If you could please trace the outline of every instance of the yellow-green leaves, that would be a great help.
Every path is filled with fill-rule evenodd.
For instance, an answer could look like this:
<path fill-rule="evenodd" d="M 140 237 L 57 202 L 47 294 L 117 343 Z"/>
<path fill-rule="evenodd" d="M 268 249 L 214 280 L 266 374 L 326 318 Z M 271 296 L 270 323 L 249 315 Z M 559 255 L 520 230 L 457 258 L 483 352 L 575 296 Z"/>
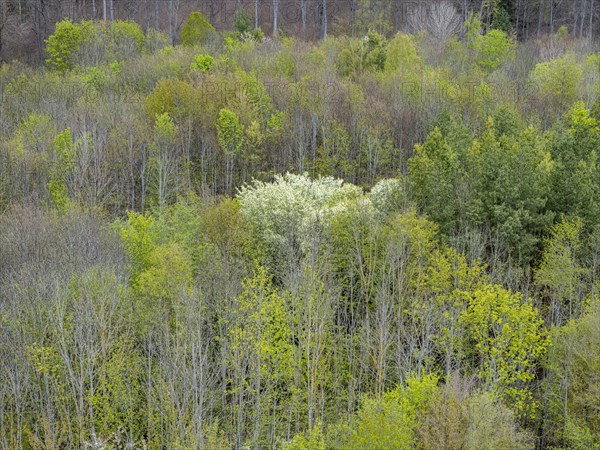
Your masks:
<path fill-rule="evenodd" d="M 579 259 L 582 243 L 581 238 L 583 231 L 583 222 L 580 218 L 572 221 L 566 221 L 556 225 L 552 229 L 550 238 L 546 240 L 544 250 L 539 268 L 535 273 L 535 278 L 538 285 L 550 300 L 548 315 L 551 324 L 560 325 L 581 313 L 583 305 L 581 297 L 584 285 L 583 280 L 588 271 L 581 266 Z"/>
<path fill-rule="evenodd" d="M 473 41 L 472 45 L 478 54 L 477 64 L 486 72 L 490 72 L 496 69 L 509 60 L 514 56 L 514 52 L 515 44 L 512 40 L 504 31 L 493 29 L 488 31 L 486 35 L 476 35 Z"/>
<path fill-rule="evenodd" d="M 426 409 L 428 403 L 435 393 L 438 379 L 432 375 L 426 375 L 420 378 L 416 377 L 409 377 L 405 386 L 400 386 L 394 390 L 387 393 L 380 399 L 364 396 L 361 407 L 349 425 L 339 425 L 330 432 L 330 439 L 333 448 L 347 450 L 386 450 L 390 449 L 403 450 L 413 449 L 418 445 L 417 434 L 418 419 Z"/>
<path fill-rule="evenodd" d="M 219 144 L 225 153 L 232 155 L 237 155 L 242 149 L 244 142 L 244 131 L 237 115 L 229 109 L 222 109 L 219 113 L 216 125 Z"/>
<path fill-rule="evenodd" d="M 67 190 L 66 178 L 74 163 L 74 147 L 70 129 L 67 129 L 57 135 L 55 139 L 54 144 L 56 154 L 56 158 L 51 170 L 51 178 L 48 184 L 48 188 L 54 202 L 59 209 L 64 211 L 68 206 L 70 201 Z"/>
<path fill-rule="evenodd" d="M 46 40 L 46 51 L 51 57 L 45 62 L 53 69 L 60 73 L 64 73 L 74 67 L 77 50 L 85 41 L 93 38 L 95 33 L 95 29 L 92 21 L 84 21 L 79 24 L 74 24 L 68 19 L 64 19 L 56 24 L 55 32 Z"/>
<path fill-rule="evenodd" d="M 476 354 L 480 360 L 479 377 L 487 386 L 509 402 L 519 415 L 533 414 L 536 406 L 528 385 L 534 378 L 537 361 L 545 352 L 547 345 L 546 333 L 541 329 L 543 321 L 529 299 L 524 299 L 522 294 L 511 292 L 497 285 L 487 285 L 472 292 L 466 293 L 469 303 L 468 307 L 461 317 L 461 321 L 467 329 L 476 349 Z"/>
<path fill-rule="evenodd" d="M 583 72 L 573 55 L 566 55 L 559 58 L 537 64 L 531 73 L 531 80 L 539 90 L 542 98 L 546 97 L 553 100 L 553 103 L 560 108 L 564 108 L 573 103 L 576 98 L 577 88 L 582 78 Z"/>
<path fill-rule="evenodd" d="M 198 12 L 192 12 L 181 30 L 181 44 L 185 46 L 191 46 L 204 44 L 216 37 L 216 32 L 214 28 L 206 19 L 202 13 Z"/>
<path fill-rule="evenodd" d="M 197 54 L 194 60 L 190 66 L 192 70 L 197 70 L 201 72 L 206 73 L 210 71 L 214 63 L 214 60 L 212 56 L 208 54 Z"/>

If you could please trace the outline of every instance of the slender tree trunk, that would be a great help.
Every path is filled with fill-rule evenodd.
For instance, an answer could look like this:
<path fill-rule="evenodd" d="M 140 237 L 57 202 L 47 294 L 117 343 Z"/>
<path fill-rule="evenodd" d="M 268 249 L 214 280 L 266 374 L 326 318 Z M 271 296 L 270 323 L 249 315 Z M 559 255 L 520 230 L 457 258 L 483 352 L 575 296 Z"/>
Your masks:
<path fill-rule="evenodd" d="M 582 13 L 580 25 L 580 30 L 579 34 L 580 38 L 583 38 L 584 34 L 584 24 L 586 16 L 586 14 L 587 0 L 582 0 Z"/>
<path fill-rule="evenodd" d="M 103 0 L 103 21 L 106 21 L 107 19 L 107 0 Z"/>
<path fill-rule="evenodd" d="M 589 26 L 589 41 L 593 43 L 593 26 L 594 6 L 594 0 L 590 0 L 590 7 Z"/>
<path fill-rule="evenodd" d="M 259 27 L 259 0 L 255 0 L 255 29 L 258 29 Z"/>
<path fill-rule="evenodd" d="M 277 36 L 278 30 L 278 26 L 279 6 L 279 0 L 273 0 L 273 35 Z"/>
<path fill-rule="evenodd" d="M 307 0 L 301 0 L 301 14 L 302 28 L 303 38 L 306 39 L 307 23 Z"/>
<path fill-rule="evenodd" d="M 146 0 L 145 10 L 146 32 L 147 34 L 150 28 L 150 0 Z"/>
<path fill-rule="evenodd" d="M 328 29 L 327 8 L 327 0 L 322 0 L 322 25 L 321 38 L 323 39 L 327 37 Z"/>
<path fill-rule="evenodd" d="M 159 28 L 159 0 L 154 0 L 154 11 L 155 29 L 158 30 Z"/>
<path fill-rule="evenodd" d="M 174 45 L 174 34 L 173 13 L 173 0 L 169 0 L 169 33 L 171 44 L 172 45 Z"/>
<path fill-rule="evenodd" d="M 541 29 L 543 17 L 544 7 L 544 0 L 540 0 L 539 5 L 538 16 L 537 33 L 538 35 L 541 33 Z"/>

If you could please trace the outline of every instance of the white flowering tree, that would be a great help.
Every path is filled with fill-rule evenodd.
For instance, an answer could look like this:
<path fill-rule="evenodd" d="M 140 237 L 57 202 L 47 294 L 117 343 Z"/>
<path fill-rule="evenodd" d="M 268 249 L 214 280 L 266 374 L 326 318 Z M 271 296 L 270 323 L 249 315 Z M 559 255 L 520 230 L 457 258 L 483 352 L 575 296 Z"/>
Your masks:
<path fill-rule="evenodd" d="M 304 252 L 310 247 L 314 235 L 323 224 L 322 220 L 332 208 L 345 202 L 363 195 L 362 189 L 356 186 L 331 177 L 320 177 L 312 180 L 307 174 L 299 175 L 289 173 L 285 175 L 277 175 L 272 183 L 257 181 L 240 189 L 239 194 L 242 210 L 252 224 L 254 233 L 264 247 L 269 266 L 278 275 L 283 275 L 288 270 L 297 266 Z"/>
<path fill-rule="evenodd" d="M 404 210 L 407 204 L 403 180 L 395 178 L 393 179 L 385 179 L 380 181 L 374 185 L 370 192 L 369 198 L 379 216 L 386 217 L 397 213 Z"/>

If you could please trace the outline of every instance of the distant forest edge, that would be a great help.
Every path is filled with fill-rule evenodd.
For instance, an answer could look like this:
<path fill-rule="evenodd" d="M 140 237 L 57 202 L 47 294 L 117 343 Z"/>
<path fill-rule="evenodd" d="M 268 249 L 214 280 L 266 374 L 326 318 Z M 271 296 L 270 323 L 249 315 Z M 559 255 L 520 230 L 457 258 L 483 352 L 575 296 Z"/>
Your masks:
<path fill-rule="evenodd" d="M 283 34 L 310 40 L 320 39 L 330 34 L 364 35 L 370 29 L 385 34 L 392 34 L 397 31 L 410 32 L 425 30 L 436 33 L 452 32 L 474 12 L 487 28 L 501 28 L 520 40 L 553 33 L 564 25 L 572 36 L 593 40 L 599 33 L 600 1 L 592 0 L 275 0 L 0 0 L 0 60 L 8 62 L 17 59 L 30 62 L 42 62 L 45 57 L 43 53 L 44 41 L 53 31 L 56 23 L 65 18 L 75 21 L 88 20 L 135 20 L 147 33 L 151 28 L 167 32 L 173 44 L 179 43 L 180 31 L 190 13 L 194 11 L 202 12 L 218 31 L 233 29 L 236 14 L 242 10 L 250 17 L 255 28 L 260 27 L 266 35 Z"/>

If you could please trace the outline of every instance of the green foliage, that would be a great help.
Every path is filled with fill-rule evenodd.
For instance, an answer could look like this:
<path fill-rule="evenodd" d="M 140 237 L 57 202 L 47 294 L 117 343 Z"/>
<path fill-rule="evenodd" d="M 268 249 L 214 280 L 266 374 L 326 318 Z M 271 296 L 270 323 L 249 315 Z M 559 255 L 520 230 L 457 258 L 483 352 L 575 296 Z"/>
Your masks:
<path fill-rule="evenodd" d="M 86 42 L 94 38 L 95 29 L 92 21 L 84 21 L 79 24 L 73 24 L 69 19 L 65 19 L 57 23 L 54 33 L 46 40 L 46 52 L 51 56 L 46 62 L 50 68 L 62 74 L 73 68 L 75 64 L 75 58 L 80 47 Z"/>
<path fill-rule="evenodd" d="M 560 108 L 564 108 L 572 104 L 577 97 L 577 88 L 582 78 L 582 70 L 575 60 L 573 56 L 568 54 L 559 58 L 537 64 L 531 73 L 531 80 L 538 89 L 542 98 L 550 98 L 556 106 Z"/>
<path fill-rule="evenodd" d="M 554 328 L 551 335 L 552 344 L 549 348 L 546 367 L 552 374 L 546 381 L 545 397 L 549 402 L 550 420 L 549 435 L 553 437 L 555 442 L 564 442 L 564 448 L 582 449 L 587 448 L 597 449 L 600 436 L 600 421 L 597 414 L 591 411 L 591 405 L 597 404 L 600 387 L 596 375 L 600 367 L 600 329 L 599 325 L 600 311 L 597 299 L 594 299 L 586 313 L 579 318 L 571 320 L 563 326 Z"/>
<path fill-rule="evenodd" d="M 488 392 L 480 393 L 469 392 L 466 381 L 454 374 L 445 386 L 440 387 L 429 403 L 427 409 L 421 418 L 418 431 L 421 448 L 445 448 L 474 450 L 515 449 L 530 450 L 535 448 L 531 433 L 521 428 L 518 424 L 513 412 Z"/>
<path fill-rule="evenodd" d="M 479 18 L 479 15 L 469 12 L 467 18 L 465 22 L 465 35 L 466 41 L 469 46 L 473 46 L 481 34 L 482 24 Z"/>
<path fill-rule="evenodd" d="M 354 73 L 358 73 L 370 69 L 374 71 L 382 71 L 386 67 L 387 53 L 386 48 L 387 42 L 384 36 L 370 30 L 369 33 L 361 39 L 348 41 L 348 45 L 342 49 L 339 56 L 338 67 L 341 74 L 346 76 Z"/>
<path fill-rule="evenodd" d="M 461 179 L 458 154 L 443 137 L 441 131 L 437 128 L 428 135 L 424 144 L 415 146 L 415 155 L 410 161 L 408 178 L 415 202 L 423 208 L 428 217 L 441 225 L 444 231 L 448 232 L 456 227 L 459 219 L 456 192 Z"/>
<path fill-rule="evenodd" d="M 195 56 L 194 61 L 190 66 L 192 70 L 198 70 L 204 73 L 209 73 L 214 63 L 214 58 L 210 55 L 199 54 Z"/>
<path fill-rule="evenodd" d="M 117 20 L 111 22 L 107 31 L 108 36 L 105 37 L 109 44 L 105 58 L 110 61 L 114 60 L 119 61 L 127 61 L 131 59 L 135 56 L 141 54 L 145 44 L 145 37 L 143 31 L 137 23 L 130 21 L 121 21 Z"/>
<path fill-rule="evenodd" d="M 196 95 L 193 86 L 186 82 L 178 80 L 174 78 L 163 78 L 158 82 L 153 90 L 148 96 L 145 101 L 146 110 L 149 116 L 155 119 L 157 115 L 167 113 L 170 117 L 180 119 L 178 118 L 189 117 L 195 113 L 195 99 Z"/>
<path fill-rule="evenodd" d="M 181 30 L 181 44 L 185 46 L 190 46 L 203 45 L 210 41 L 216 37 L 216 32 L 214 28 L 206 19 L 202 13 L 198 12 L 192 12 L 183 26 Z"/>
<path fill-rule="evenodd" d="M 296 435 L 290 442 L 284 444 L 283 449 L 286 450 L 326 450 L 327 448 L 323 432 L 321 423 L 317 423 L 311 430 L 305 433 Z"/>
<path fill-rule="evenodd" d="M 477 224 L 487 223 L 494 229 L 503 242 L 499 244 L 518 260 L 524 262 L 531 258 L 538 244 L 542 230 L 546 229 L 552 222 L 553 214 L 547 207 L 553 166 L 550 156 L 538 131 L 532 128 L 525 129 L 517 136 L 512 138 L 506 135 L 496 138 L 495 124 L 489 119 L 487 128 L 481 139 L 474 142 L 469 153 L 470 165 L 474 170 L 471 180 L 473 188 L 473 196 L 468 205 L 468 217 Z"/>
<path fill-rule="evenodd" d="M 512 25 L 510 15 L 504 7 L 501 6 L 494 8 L 493 19 L 490 26 L 491 29 L 496 29 L 502 31 L 507 34 L 510 34 L 512 30 Z"/>
<path fill-rule="evenodd" d="M 491 29 L 484 35 L 476 35 L 471 45 L 478 54 L 477 64 L 485 71 L 489 72 L 496 69 L 511 59 L 514 55 L 515 44 L 507 35 L 505 32 L 497 29 Z"/>
<path fill-rule="evenodd" d="M 600 141 L 600 126 L 598 121 L 589 115 L 590 113 L 581 102 L 577 102 L 566 115 L 564 122 L 551 136 L 552 140 L 552 155 L 555 167 L 552 179 L 552 195 L 549 201 L 552 209 L 567 216 L 578 215 L 582 217 L 587 228 L 592 224 L 596 223 L 600 217 L 600 206 L 597 199 L 598 185 L 598 177 L 597 146 Z"/>
<path fill-rule="evenodd" d="M 554 226 L 551 231 L 551 236 L 546 242 L 539 267 L 535 274 L 537 283 L 551 300 L 548 316 L 552 324 L 558 325 L 580 315 L 583 306 L 581 297 L 585 279 L 589 272 L 581 266 L 579 261 L 581 253 L 583 226 L 582 220 L 578 218 L 572 221 L 563 222 Z"/>
<path fill-rule="evenodd" d="M 172 301 L 176 295 L 189 289 L 192 281 L 192 267 L 189 257 L 183 248 L 178 243 L 169 243 L 171 244 L 161 245 L 156 247 L 149 252 L 147 256 L 147 268 L 141 272 L 137 281 L 137 291 L 144 299 L 159 299 Z M 147 306 L 157 307 L 151 303 Z"/>
<path fill-rule="evenodd" d="M 229 155 L 236 155 L 241 152 L 244 144 L 244 131 L 237 115 L 233 112 L 227 109 L 222 109 L 219 113 L 216 125 L 219 144 L 225 153 Z"/>
<path fill-rule="evenodd" d="M 529 299 L 525 300 L 521 294 L 513 293 L 496 285 L 489 285 L 470 293 L 466 293 L 469 303 L 468 308 L 461 317 L 463 324 L 467 328 L 474 343 L 477 356 L 481 359 L 481 368 L 478 375 L 486 386 L 508 401 L 518 415 L 526 416 L 535 413 L 536 406 L 528 384 L 534 379 L 536 363 L 544 355 L 547 345 L 547 340 L 541 326 L 543 321 Z"/>
<path fill-rule="evenodd" d="M 417 443 L 417 428 L 419 418 L 436 392 L 437 378 L 432 375 L 427 375 L 420 378 L 412 377 L 408 379 L 405 386 L 401 386 L 379 398 L 364 397 L 359 410 L 348 425 L 342 423 L 330 432 L 328 438 L 331 448 L 340 449 L 372 450 L 401 449 L 413 449 Z"/>
<path fill-rule="evenodd" d="M 151 265 L 150 256 L 155 246 L 157 232 L 154 224 L 154 220 L 149 214 L 143 215 L 132 211 L 128 213 L 126 222 L 122 223 L 117 222 L 117 228 L 127 250 L 132 264 L 132 285 L 137 285 L 140 275 Z"/>
<path fill-rule="evenodd" d="M 69 205 L 70 201 L 67 190 L 66 179 L 67 175 L 74 165 L 75 153 L 70 129 L 67 129 L 57 135 L 54 142 L 54 147 L 56 154 L 56 160 L 53 166 L 51 179 L 48 184 L 48 188 L 55 204 L 59 209 L 64 211 Z"/>
<path fill-rule="evenodd" d="M 237 11 L 234 18 L 234 26 L 236 31 L 241 34 L 249 33 L 253 30 L 252 20 L 244 9 Z"/>
<path fill-rule="evenodd" d="M 291 340 L 292 334 L 285 296 L 281 295 L 273 288 L 270 277 L 265 268 L 257 267 L 252 278 L 246 278 L 242 284 L 242 293 L 235 301 L 228 324 L 229 328 L 228 338 L 228 350 L 226 363 L 229 370 L 229 383 L 231 387 L 227 392 L 235 404 L 234 408 L 238 413 L 236 420 L 239 428 L 253 427 L 260 434 L 263 417 L 256 414 L 247 422 L 239 422 L 244 407 L 238 400 L 246 398 L 255 406 L 255 411 L 271 408 L 271 405 L 284 405 L 289 393 L 276 387 L 288 384 L 293 377 L 293 350 Z M 254 439 L 255 445 L 257 436 L 255 433 Z"/>

